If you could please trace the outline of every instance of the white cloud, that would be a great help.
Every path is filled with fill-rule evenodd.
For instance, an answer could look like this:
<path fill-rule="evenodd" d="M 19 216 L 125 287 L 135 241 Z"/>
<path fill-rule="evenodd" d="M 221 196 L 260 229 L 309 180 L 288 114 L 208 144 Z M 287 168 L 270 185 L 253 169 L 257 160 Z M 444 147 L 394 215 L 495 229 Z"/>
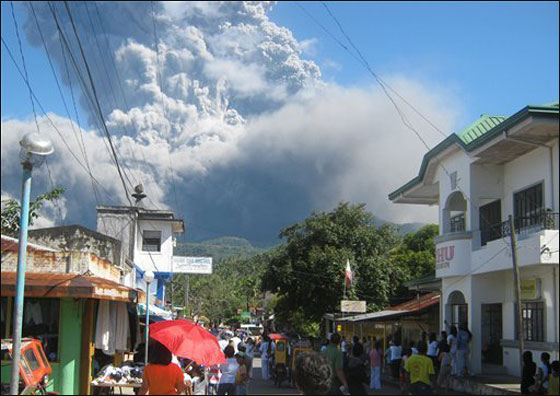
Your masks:
<path fill-rule="evenodd" d="M 303 40 L 299 43 L 299 47 L 303 54 L 312 57 L 317 56 L 318 52 L 317 46 L 318 42 L 317 38 L 312 38 Z"/>
<path fill-rule="evenodd" d="M 277 235 L 280 227 L 300 219 L 314 209 L 329 209 L 341 200 L 367 203 L 370 210 L 386 219 L 400 222 L 435 220 L 434 211 L 390 204 L 386 195 L 417 174 L 424 149 L 410 131 L 406 130 L 389 102 L 377 87 L 346 88 L 323 82 L 317 64 L 300 58 L 301 51 L 313 51 L 316 39 L 297 42 L 290 31 L 271 22 L 266 15 L 271 3 L 233 2 L 208 2 L 156 3 L 160 56 L 154 47 L 150 3 L 116 3 L 112 6 L 101 2 L 99 7 L 113 49 L 119 74 L 106 75 L 103 68 L 93 70 L 95 81 L 109 81 L 99 86 L 101 101 L 116 146 L 133 184 L 142 181 L 151 200 L 159 207 L 175 206 L 170 165 L 173 169 L 181 209 L 187 207 L 187 222 L 195 221 L 189 232 L 202 234 L 199 224 L 211 230 L 252 237 Z M 57 151 L 50 162 L 55 183 L 67 188 L 65 207 L 69 218 L 93 218 L 96 201 L 89 176 L 77 163 L 47 120 L 40 117 L 41 130 L 53 139 Z M 403 75 L 386 79 L 403 95 L 438 124 L 450 130 L 459 108 L 453 94 L 408 79 Z M 127 204 L 122 185 L 100 134 L 88 127 L 83 136 L 94 176 L 108 193 L 100 192 L 102 203 Z M 17 192 L 18 167 L 13 148 L 24 132 L 34 128 L 30 121 L 2 120 L 2 192 Z M 85 164 L 68 119 L 51 115 L 75 155 Z M 91 32 L 83 6 L 70 4 L 80 31 Z M 54 28 L 46 6 L 36 3 L 40 24 L 52 32 Z M 122 83 L 128 107 L 117 90 L 116 100 L 104 86 L 118 87 L 118 76 Z M 431 144 L 442 138 L 426 127 L 423 131 Z M 86 40 L 86 54 L 96 55 L 95 40 Z M 25 28 L 31 41 L 40 44 L 30 22 Z M 60 43 L 52 33 L 48 45 L 58 54 Z M 409 110 L 406 115 L 416 123 L 422 121 Z M 46 191 L 47 185 L 39 180 L 38 188 Z M 116 19 L 116 13 L 129 17 Z"/>

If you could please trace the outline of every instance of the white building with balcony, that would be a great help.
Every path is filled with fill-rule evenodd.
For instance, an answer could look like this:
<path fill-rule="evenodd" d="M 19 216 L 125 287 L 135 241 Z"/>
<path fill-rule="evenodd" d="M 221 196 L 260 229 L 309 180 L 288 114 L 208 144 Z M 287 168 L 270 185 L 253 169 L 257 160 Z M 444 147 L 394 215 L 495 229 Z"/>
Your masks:
<path fill-rule="evenodd" d="M 558 338 L 559 204 L 559 108 L 557 103 L 540 106 L 527 106 L 510 117 L 484 115 L 463 131 L 449 136 L 425 155 L 418 176 L 388 196 L 393 203 L 439 205 L 440 234 L 436 241 L 436 276 L 442 279 L 440 325 L 443 331 L 445 320 L 450 324 L 467 323 L 473 334 L 470 357 L 470 366 L 473 373 L 501 370 L 513 375 L 520 374 L 512 254 L 508 216 L 513 216 L 518 243 L 517 253 L 522 288 L 521 297 L 525 349 L 532 350 L 536 361 L 544 350 L 551 353 L 552 360 L 558 359 L 559 342 Z"/>

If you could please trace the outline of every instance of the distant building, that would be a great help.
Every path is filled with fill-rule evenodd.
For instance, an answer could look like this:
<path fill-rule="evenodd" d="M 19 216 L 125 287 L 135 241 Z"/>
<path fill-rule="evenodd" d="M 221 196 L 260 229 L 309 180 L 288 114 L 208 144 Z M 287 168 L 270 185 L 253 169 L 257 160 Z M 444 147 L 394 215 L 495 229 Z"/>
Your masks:
<path fill-rule="evenodd" d="M 444 321 L 454 325 L 466 322 L 473 333 L 470 358 L 470 364 L 474 373 L 480 373 L 486 364 L 514 375 L 520 374 L 515 301 L 508 215 L 513 216 L 518 242 L 518 257 L 522 290 L 523 332 L 525 347 L 539 356 L 542 351 L 550 351 L 553 360 L 558 358 L 558 324 L 559 294 L 558 290 L 559 244 L 559 184 L 559 103 L 540 106 L 527 106 L 510 117 L 484 115 L 465 130 L 449 136 L 425 155 L 418 176 L 388 196 L 393 203 L 439 205 L 440 236 L 436 238 L 436 277 L 442 279 L 440 327 L 444 329 Z"/>
<path fill-rule="evenodd" d="M 145 291 L 146 287 L 141 275 L 145 271 L 150 270 L 154 272 L 156 280 L 151 284 L 151 292 L 156 294 L 157 305 L 163 306 L 165 302 L 165 282 L 170 279 L 172 271 L 173 253 L 176 235 L 184 233 L 184 220 L 176 219 L 172 211 L 160 210 L 152 210 L 139 207 L 109 206 L 99 206 L 97 210 L 97 231 L 103 234 L 108 235 L 120 240 L 122 244 L 121 261 L 135 268 L 126 280 Z"/>

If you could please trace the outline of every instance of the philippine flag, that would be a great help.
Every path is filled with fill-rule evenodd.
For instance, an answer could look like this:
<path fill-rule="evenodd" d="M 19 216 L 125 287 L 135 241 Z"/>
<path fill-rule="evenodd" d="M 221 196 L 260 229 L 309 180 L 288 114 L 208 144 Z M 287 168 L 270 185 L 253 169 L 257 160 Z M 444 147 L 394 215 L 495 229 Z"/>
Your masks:
<path fill-rule="evenodd" d="M 350 265 L 349 259 L 347 259 L 347 264 L 345 272 L 346 285 L 349 286 L 351 285 L 352 281 L 352 271 Z"/>

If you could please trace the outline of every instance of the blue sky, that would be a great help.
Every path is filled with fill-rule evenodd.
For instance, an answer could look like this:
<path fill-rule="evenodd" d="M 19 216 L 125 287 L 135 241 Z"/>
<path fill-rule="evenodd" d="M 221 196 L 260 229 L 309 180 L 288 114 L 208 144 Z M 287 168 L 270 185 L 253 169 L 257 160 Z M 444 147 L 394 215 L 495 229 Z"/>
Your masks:
<path fill-rule="evenodd" d="M 469 123 L 482 113 L 510 115 L 527 104 L 540 104 L 559 99 L 559 33 L 558 2 L 533 2 L 327 2 L 329 7 L 377 73 L 383 76 L 402 74 L 439 86 L 449 87 L 458 92 L 466 110 L 464 123 Z M 372 81 L 368 72 L 327 35 L 292 2 L 280 2 L 271 15 L 272 20 L 290 29 L 299 40 L 317 38 L 315 58 L 327 80 L 334 80 L 341 84 L 358 85 Z M 305 8 L 343 42 L 344 38 L 320 2 L 300 2 Z M 335 61 L 340 69 L 324 67 L 324 62 Z"/>
<path fill-rule="evenodd" d="M 114 108 L 109 92 L 99 92 L 108 117 L 114 114 L 112 132 L 121 149 L 121 161 L 127 163 L 134 183 L 142 182 L 155 203 L 188 214 L 189 235 L 201 239 L 210 236 L 233 235 L 272 241 L 281 228 L 306 217 L 312 210 L 328 210 L 341 201 L 364 202 L 373 213 L 396 223 L 437 221 L 437 209 L 390 204 L 386 195 L 416 175 L 426 149 L 406 128 L 369 73 L 300 9 L 304 8 L 340 40 L 345 40 L 321 2 L 279 2 L 265 17 L 257 7 L 242 7 L 236 3 L 173 3 L 171 10 L 157 4 L 162 15 L 160 37 L 174 60 L 186 47 L 180 68 L 169 62 L 166 77 L 177 89 L 153 95 L 142 87 L 160 85 L 150 72 L 153 41 L 150 4 L 98 2 L 106 28 L 112 29 L 113 49 L 120 47 L 120 73 L 128 73 L 125 88 L 136 112 L 122 106 Z M 328 6 L 377 73 L 396 88 L 447 133 L 459 131 L 483 114 L 511 115 L 527 105 L 559 100 L 559 37 L 558 2 L 328 2 Z M 19 196 L 20 170 L 12 166 L 20 134 L 35 129 L 28 90 L 2 45 L 1 69 L 2 163 L 2 195 Z M 52 135 L 57 151 L 50 164 L 55 184 L 67 188 L 65 207 L 69 221 L 95 226 L 94 198 L 89 178 L 44 120 L 42 130 Z M 59 126 L 71 145 L 75 140 L 43 47 L 32 47 L 24 31 L 25 3 L 14 3 L 31 84 L 45 109 L 60 116 Z M 112 193 L 102 204 L 126 204 L 125 193 L 109 153 L 102 150 L 106 143 L 98 129 L 85 123 L 90 113 L 79 108 L 81 124 L 87 130 L 85 148 L 94 157 L 93 172 Z M 21 60 L 9 2 L 1 2 L 2 35 L 21 66 Z M 59 52 L 59 42 L 47 5 L 35 3 L 49 37 L 49 47 Z M 82 38 L 92 34 L 84 14 L 85 2 L 71 2 Z M 143 128 L 131 142 L 118 135 L 126 121 L 123 112 Z M 100 61 L 93 37 L 83 41 L 93 66 Z M 176 105 L 173 119 L 159 110 L 164 94 Z M 443 138 L 425 124 L 418 126 L 432 146 Z M 172 162 L 182 203 L 174 202 L 169 169 Z M 106 73 L 98 66 L 93 73 L 100 86 L 109 86 Z M 35 192 L 49 189 L 45 178 L 35 178 Z M 226 78 L 228 85 L 222 92 L 227 101 L 218 100 L 219 80 Z M 263 23 L 267 18 L 292 33 L 297 43 L 282 30 Z M 73 118 L 69 87 L 62 87 Z M 314 97 L 304 87 L 325 87 Z M 314 64 L 318 65 L 327 88 L 318 80 Z M 60 51 L 55 62 L 57 70 L 62 66 Z M 38 39 L 33 23 L 27 31 Z M 104 44 L 106 36 L 98 31 L 96 37 Z M 81 96 L 75 82 L 76 101 Z M 195 83 L 205 87 L 194 92 Z M 171 131 L 168 119 L 176 120 Z M 289 92 L 288 82 L 297 88 Z M 197 53 L 200 42 L 205 50 Z M 143 85 L 134 85 L 138 77 Z M 221 112 L 224 102 L 228 112 Z"/>
<path fill-rule="evenodd" d="M 383 76 L 404 75 L 430 85 L 445 88 L 455 92 L 464 108 L 462 123 L 466 125 L 482 113 L 510 115 L 527 104 L 540 104 L 559 99 L 559 35 L 558 2 L 533 2 L 327 2 L 329 6 L 376 72 Z M 305 56 L 319 65 L 325 79 L 345 86 L 359 86 L 372 83 L 371 75 L 324 32 L 292 1 L 278 3 L 270 15 L 271 20 L 291 30 L 298 41 L 311 40 L 312 44 Z M 21 5 L 14 4 L 31 82 L 43 105 L 49 110 L 65 116 L 65 112 L 43 49 L 30 46 L 22 30 L 23 21 Z M 1 83 L 2 117 L 28 118 L 32 114 L 27 89 L 2 46 L 1 71 Z M 20 57 L 9 2 L 2 2 L 2 35 L 20 64 Z M 303 6 L 340 40 L 345 40 L 320 2 L 300 2 Z"/>

